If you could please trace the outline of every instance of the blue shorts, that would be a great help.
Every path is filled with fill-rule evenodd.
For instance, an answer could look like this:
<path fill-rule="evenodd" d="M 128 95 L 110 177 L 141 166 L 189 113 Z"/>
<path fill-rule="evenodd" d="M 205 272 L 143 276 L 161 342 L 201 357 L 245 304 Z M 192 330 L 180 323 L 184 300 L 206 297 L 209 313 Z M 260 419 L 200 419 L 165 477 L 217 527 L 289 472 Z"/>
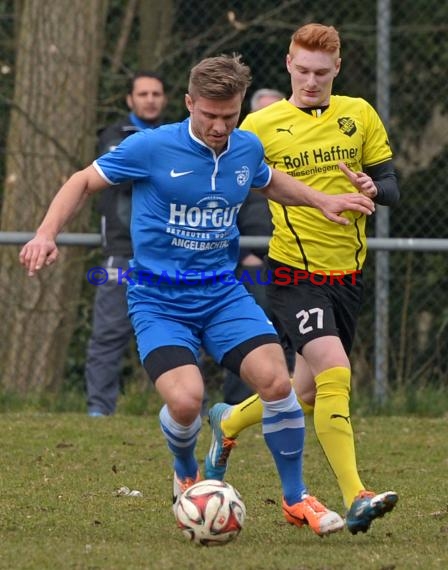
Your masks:
<path fill-rule="evenodd" d="M 164 346 L 181 346 L 190 349 L 198 360 L 201 345 L 219 364 L 225 354 L 243 342 L 258 336 L 266 334 L 276 335 L 276 331 L 264 312 L 247 291 L 243 284 L 237 282 L 232 284 L 222 283 L 213 283 L 188 286 L 184 284 L 154 286 L 128 285 L 128 301 L 129 315 L 135 332 L 139 354 L 142 363 L 151 351 Z"/>

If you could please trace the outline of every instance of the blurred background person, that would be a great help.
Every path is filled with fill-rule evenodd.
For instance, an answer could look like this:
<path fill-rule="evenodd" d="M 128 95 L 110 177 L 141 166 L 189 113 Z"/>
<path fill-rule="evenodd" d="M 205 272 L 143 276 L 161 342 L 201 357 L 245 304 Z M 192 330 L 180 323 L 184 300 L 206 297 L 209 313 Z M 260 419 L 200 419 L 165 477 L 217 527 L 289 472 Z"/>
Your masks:
<path fill-rule="evenodd" d="M 253 112 L 261 109 L 286 97 L 282 92 L 275 89 L 266 88 L 262 88 L 254 92 L 250 100 L 250 111 Z"/>
<path fill-rule="evenodd" d="M 130 234 L 131 194 L 132 190 L 131 184 L 120 184 L 108 188 L 100 194 L 98 208 L 101 218 L 102 247 L 104 256 L 103 267 L 107 268 L 109 278 L 107 283 L 97 287 L 93 310 L 92 332 L 87 349 L 85 375 L 88 415 L 94 417 L 111 415 L 115 412 L 118 395 L 123 387 L 122 376 L 122 357 L 133 335 L 131 324 L 128 318 L 128 310 L 126 298 L 126 286 L 118 282 L 119 267 L 124 273 L 128 268 L 129 259 L 133 257 Z M 126 96 L 126 103 L 129 109 L 128 115 L 102 130 L 99 135 L 98 150 L 101 155 L 111 150 L 127 137 L 143 129 L 158 127 L 162 121 L 162 115 L 167 103 L 164 81 L 159 75 L 150 71 L 137 71 L 130 80 Z"/>
<path fill-rule="evenodd" d="M 244 280 L 245 286 L 265 312 L 269 315 L 266 296 L 266 287 L 259 283 L 263 281 L 264 265 L 264 258 L 267 254 L 268 247 L 240 247 L 240 259 L 236 271 L 237 277 Z M 238 215 L 238 226 L 241 236 L 270 236 L 273 229 L 269 207 L 266 199 L 262 195 L 255 192 L 250 192 Z M 232 404 L 240 403 L 254 392 L 235 374 L 229 371 L 225 371 L 223 383 L 223 399 L 225 403 Z M 284 94 L 278 90 L 266 88 L 262 88 L 254 92 L 250 100 L 250 111 L 254 112 L 284 98 Z"/>

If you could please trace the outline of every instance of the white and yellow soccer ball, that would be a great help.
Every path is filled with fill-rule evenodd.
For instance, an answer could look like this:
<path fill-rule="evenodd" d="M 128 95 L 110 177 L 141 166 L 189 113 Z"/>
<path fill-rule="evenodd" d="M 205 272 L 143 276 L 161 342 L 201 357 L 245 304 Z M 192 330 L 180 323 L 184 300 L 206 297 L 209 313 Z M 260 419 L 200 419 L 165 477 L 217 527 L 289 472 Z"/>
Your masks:
<path fill-rule="evenodd" d="M 178 526 L 186 537 L 198 545 L 207 546 L 214 546 L 227 544 L 238 536 L 244 524 L 246 513 L 245 505 L 238 491 L 231 485 L 222 481 L 209 479 L 198 482 L 187 489 L 179 498 L 175 506 L 175 515 Z"/>

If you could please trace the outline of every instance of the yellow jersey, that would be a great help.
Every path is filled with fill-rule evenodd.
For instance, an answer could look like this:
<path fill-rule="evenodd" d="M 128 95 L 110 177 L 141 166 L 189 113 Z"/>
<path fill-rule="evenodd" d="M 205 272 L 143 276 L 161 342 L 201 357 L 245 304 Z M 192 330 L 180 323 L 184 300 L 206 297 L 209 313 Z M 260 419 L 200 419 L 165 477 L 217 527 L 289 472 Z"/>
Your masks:
<path fill-rule="evenodd" d="M 343 162 L 354 171 L 362 171 L 365 167 L 376 165 L 393 158 L 386 131 L 377 113 L 365 99 L 342 96 L 331 96 L 329 107 L 323 112 L 315 111 L 311 114 L 299 109 L 285 99 L 246 116 L 239 128 L 255 133 L 264 145 L 266 162 L 272 167 L 285 172 L 317 190 L 329 194 L 338 194 L 357 191 L 338 167 L 338 162 Z M 351 225 L 344 226 L 327 220 L 319 210 L 310 207 L 284 206 L 273 201 L 268 201 L 273 218 L 274 230 L 269 246 L 269 256 L 277 261 L 312 272 L 350 271 L 362 269 L 366 254 L 365 215 L 353 212 L 344 212 Z"/>

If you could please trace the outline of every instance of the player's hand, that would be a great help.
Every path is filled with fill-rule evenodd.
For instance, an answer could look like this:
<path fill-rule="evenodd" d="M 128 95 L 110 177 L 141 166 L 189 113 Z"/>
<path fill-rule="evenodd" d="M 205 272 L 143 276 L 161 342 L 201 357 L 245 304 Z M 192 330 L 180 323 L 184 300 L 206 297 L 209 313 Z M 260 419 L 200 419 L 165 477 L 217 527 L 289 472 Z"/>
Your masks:
<path fill-rule="evenodd" d="M 369 198 L 373 199 L 377 196 L 378 192 L 377 188 L 374 182 L 370 176 L 363 172 L 355 172 L 348 168 L 346 164 L 341 161 L 338 165 L 340 169 L 346 176 L 354 187 L 361 193 Z"/>
<path fill-rule="evenodd" d="M 45 266 L 48 266 L 55 262 L 59 254 L 58 249 L 54 240 L 41 236 L 37 235 L 23 247 L 19 255 L 19 261 L 28 270 L 28 276 L 32 277 L 41 269 Z"/>
<path fill-rule="evenodd" d="M 365 215 L 371 215 L 375 210 L 375 204 L 370 198 L 360 193 L 350 193 L 346 194 L 334 195 L 326 196 L 326 203 L 321 209 L 324 216 L 331 221 L 344 225 L 348 225 L 350 223 L 348 219 L 341 215 L 344 211 L 358 212 Z"/>

